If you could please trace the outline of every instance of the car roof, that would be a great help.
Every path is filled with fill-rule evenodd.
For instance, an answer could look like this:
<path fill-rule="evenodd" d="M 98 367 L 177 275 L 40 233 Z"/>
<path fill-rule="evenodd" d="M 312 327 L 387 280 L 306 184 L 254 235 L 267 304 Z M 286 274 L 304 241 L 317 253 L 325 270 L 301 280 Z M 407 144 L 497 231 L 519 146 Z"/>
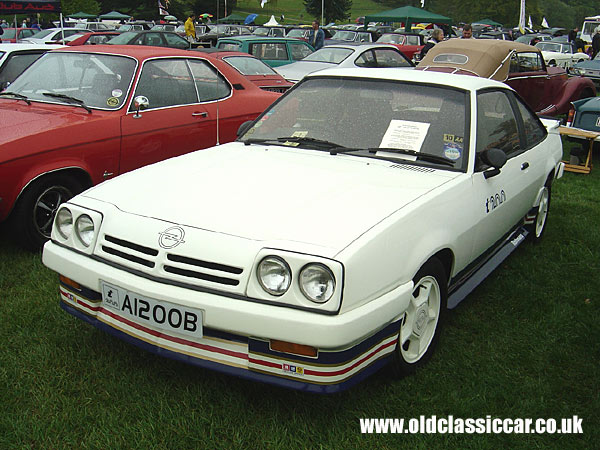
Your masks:
<path fill-rule="evenodd" d="M 119 45 L 101 44 L 103 45 L 86 46 L 85 50 L 77 46 L 60 49 L 59 51 L 85 53 L 94 53 L 118 55 L 129 56 L 142 60 L 148 59 L 154 57 L 182 56 L 185 57 L 203 57 L 214 60 L 215 56 L 209 54 L 173 48 L 138 45 Z"/>
<path fill-rule="evenodd" d="M 445 73 L 431 71 L 431 72 L 406 69 L 399 70 L 398 68 L 331 68 L 312 73 L 305 76 L 310 78 L 323 76 L 330 77 L 346 77 L 370 79 L 378 79 L 400 81 L 417 82 L 423 84 L 432 84 L 444 86 L 470 91 L 475 91 L 491 87 L 512 90 L 509 86 L 504 83 L 486 78 L 476 77 Z"/>
<path fill-rule="evenodd" d="M 32 44 L 10 43 L 2 43 L 0 46 L 0 51 L 10 53 L 10 52 L 28 50 L 36 50 L 43 49 L 50 50 L 62 48 L 66 47 L 62 45 L 37 44 L 31 43 Z"/>
<path fill-rule="evenodd" d="M 434 45 L 416 67 L 420 69 L 435 67 L 454 68 L 475 74 L 486 78 L 491 77 L 496 80 L 503 81 L 507 78 L 510 60 L 508 56 L 514 52 L 530 52 L 541 53 L 538 48 L 520 42 L 503 40 L 467 39 L 451 39 Z M 441 54 L 454 54 L 467 56 L 467 62 L 463 64 L 440 62 L 435 62 L 434 58 Z"/>
<path fill-rule="evenodd" d="M 227 40 L 248 41 L 257 41 L 280 42 L 305 42 L 296 38 L 278 37 L 265 36 L 249 35 L 243 35 L 230 37 L 229 36 L 218 39 Z"/>
<path fill-rule="evenodd" d="M 392 44 L 379 42 L 373 42 L 369 43 L 349 41 L 345 44 L 343 40 L 338 43 L 332 44 L 328 44 L 325 48 L 350 48 L 357 51 L 360 51 L 372 48 L 392 48 L 397 50 L 396 46 Z"/>

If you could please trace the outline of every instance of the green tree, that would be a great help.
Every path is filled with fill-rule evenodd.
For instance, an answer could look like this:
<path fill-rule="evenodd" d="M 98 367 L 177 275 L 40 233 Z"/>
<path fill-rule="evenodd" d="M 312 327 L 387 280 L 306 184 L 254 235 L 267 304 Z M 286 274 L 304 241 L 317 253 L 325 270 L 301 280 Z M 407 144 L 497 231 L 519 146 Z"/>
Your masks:
<path fill-rule="evenodd" d="M 100 3 L 95 0 L 62 0 L 61 4 L 62 6 L 62 11 L 65 16 L 76 13 L 80 12 L 84 12 L 90 14 L 100 14 L 101 10 Z"/>
<path fill-rule="evenodd" d="M 350 10 L 352 6 L 352 0 L 304 0 L 304 5 L 307 13 L 316 18 L 320 18 L 322 13 L 322 6 L 324 1 L 324 14 L 325 23 L 329 23 L 338 20 L 347 20 L 350 15 Z"/>

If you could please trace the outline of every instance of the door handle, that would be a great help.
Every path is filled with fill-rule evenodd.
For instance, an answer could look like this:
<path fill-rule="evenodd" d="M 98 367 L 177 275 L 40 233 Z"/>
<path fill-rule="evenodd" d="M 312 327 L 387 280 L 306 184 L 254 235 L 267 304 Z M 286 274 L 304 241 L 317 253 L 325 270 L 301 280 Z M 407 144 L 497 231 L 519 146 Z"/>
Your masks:
<path fill-rule="evenodd" d="M 521 170 L 527 170 L 525 169 L 529 168 L 529 164 L 528 162 L 524 162 L 521 166 Z"/>
<path fill-rule="evenodd" d="M 208 113 L 206 112 L 193 112 L 192 115 L 194 117 L 202 117 L 206 118 L 208 115 Z"/>

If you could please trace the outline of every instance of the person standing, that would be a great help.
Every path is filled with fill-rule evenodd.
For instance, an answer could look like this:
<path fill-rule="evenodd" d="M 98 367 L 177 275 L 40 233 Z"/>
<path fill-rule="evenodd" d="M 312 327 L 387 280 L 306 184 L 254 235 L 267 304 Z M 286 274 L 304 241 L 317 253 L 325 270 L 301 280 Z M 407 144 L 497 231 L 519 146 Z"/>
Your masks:
<path fill-rule="evenodd" d="M 591 57 L 593 60 L 600 51 L 600 26 L 599 26 L 595 28 L 595 33 L 592 39 L 592 53 Z"/>
<path fill-rule="evenodd" d="M 196 34 L 194 22 L 196 16 L 192 13 L 185 22 L 184 27 L 185 32 L 187 40 L 191 43 L 197 42 L 196 41 Z"/>
<path fill-rule="evenodd" d="M 323 47 L 325 35 L 323 30 L 319 28 L 320 23 L 317 19 L 312 22 L 312 29 L 309 34 L 309 38 L 308 42 L 312 45 L 315 50 L 317 50 Z"/>
<path fill-rule="evenodd" d="M 461 38 L 464 39 L 472 39 L 473 37 L 472 32 L 472 28 L 471 24 L 465 24 L 463 27 L 462 31 L 462 35 Z"/>
<path fill-rule="evenodd" d="M 431 37 L 425 45 L 421 51 L 420 55 L 420 59 L 422 59 L 433 46 L 440 42 L 444 40 L 444 35 L 443 30 L 437 28 L 433 30 Z"/>

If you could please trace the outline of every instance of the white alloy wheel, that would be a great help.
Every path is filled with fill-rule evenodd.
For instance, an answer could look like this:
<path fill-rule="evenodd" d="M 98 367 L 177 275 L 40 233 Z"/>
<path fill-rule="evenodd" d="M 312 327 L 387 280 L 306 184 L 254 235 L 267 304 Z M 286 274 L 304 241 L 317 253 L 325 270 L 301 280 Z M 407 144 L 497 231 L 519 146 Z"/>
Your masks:
<path fill-rule="evenodd" d="M 408 363 L 413 364 L 420 360 L 427 351 L 432 341 L 436 331 L 440 315 L 441 301 L 440 287 L 435 277 L 428 275 L 420 279 L 415 286 L 409 306 L 406 312 L 400 334 L 400 351 L 403 359 Z"/>
<path fill-rule="evenodd" d="M 535 221 L 535 237 L 540 238 L 544 230 L 548 214 L 549 208 L 549 188 L 545 187 L 542 194 L 538 207 L 538 209 Z"/>

